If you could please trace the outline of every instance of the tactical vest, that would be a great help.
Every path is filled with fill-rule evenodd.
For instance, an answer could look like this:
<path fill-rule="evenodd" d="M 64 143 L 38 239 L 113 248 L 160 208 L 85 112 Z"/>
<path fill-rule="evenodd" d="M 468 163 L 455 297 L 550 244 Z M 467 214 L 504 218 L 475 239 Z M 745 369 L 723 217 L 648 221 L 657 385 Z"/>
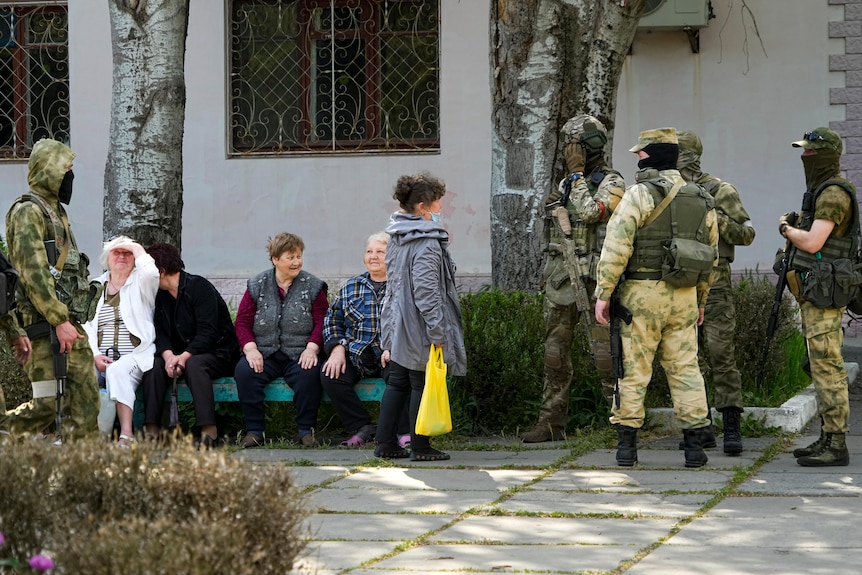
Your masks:
<path fill-rule="evenodd" d="M 735 245 L 723 240 L 723 236 L 719 233 L 719 239 L 718 250 L 720 261 L 723 262 L 732 263 L 735 257 Z M 695 183 L 703 187 L 706 192 L 714 199 L 717 192 L 722 181 L 718 178 L 709 175 L 705 175 Z"/>
<path fill-rule="evenodd" d="M 648 280 L 663 280 L 667 270 L 663 270 L 668 256 L 668 247 L 672 239 L 693 240 L 709 246 L 709 231 L 706 221 L 706 215 L 713 207 L 712 197 L 696 184 L 688 182 L 680 188 L 675 197 L 666 208 L 652 223 L 637 230 L 633 246 L 633 252 L 628 262 L 625 273 L 625 279 Z M 658 207 L 673 186 L 666 178 L 658 176 L 658 172 L 654 170 L 646 170 L 638 183 L 645 184 L 653 199 L 654 205 Z"/>
<path fill-rule="evenodd" d="M 791 245 L 790 250 L 788 264 L 789 269 L 801 272 L 809 272 L 813 265 L 820 263 L 831 263 L 838 259 L 855 257 L 858 250 L 858 241 L 860 225 L 855 186 L 844 178 L 835 178 L 822 183 L 813 191 L 806 191 L 804 195 L 799 219 L 794 227 L 808 232 L 813 224 L 816 202 L 822 192 L 828 187 L 834 185 L 840 186 L 850 195 L 851 201 L 852 219 L 850 227 L 846 235 L 841 237 L 830 235 L 818 253 L 812 254 Z"/>
<path fill-rule="evenodd" d="M 264 358 L 268 358 L 277 351 L 281 350 L 295 361 L 299 361 L 299 356 L 305 348 L 313 328 L 312 307 L 314 302 L 324 285 L 323 281 L 302 270 L 296 278 L 281 301 L 274 269 L 270 269 L 249 280 L 247 284 L 249 292 L 257 307 L 254 319 L 253 329 L 257 346 Z"/>
<path fill-rule="evenodd" d="M 58 256 L 68 243 L 68 248 L 61 269 L 52 269 L 51 273 L 54 277 L 56 293 L 58 300 L 67 306 L 71 319 L 82 324 L 93 318 L 101 289 L 101 284 L 95 282 L 91 284 L 88 280 L 89 270 L 89 258 L 78 250 L 74 236 L 66 223 L 65 214 L 59 214 L 41 197 L 36 194 L 28 193 L 18 198 L 8 212 L 6 226 L 10 227 L 9 216 L 17 204 L 28 202 L 37 205 L 42 212 L 45 219 L 44 241 L 54 240 Z M 24 289 L 19 283 L 18 296 L 18 305 L 27 326 L 43 319 L 28 298 Z"/>
<path fill-rule="evenodd" d="M 572 239 L 577 253 L 582 255 L 590 253 L 600 256 L 603 242 L 606 234 L 606 222 L 588 225 L 579 219 L 571 203 L 567 202 L 565 208 L 569 212 L 572 223 Z M 608 174 L 614 174 L 621 177 L 620 173 L 607 166 L 602 166 L 591 174 L 588 179 L 585 179 L 591 197 L 595 197 L 597 191 L 602 182 Z M 549 244 L 559 244 L 562 238 L 560 230 L 551 221 L 549 228 Z M 594 263 L 591 267 L 596 267 Z"/>

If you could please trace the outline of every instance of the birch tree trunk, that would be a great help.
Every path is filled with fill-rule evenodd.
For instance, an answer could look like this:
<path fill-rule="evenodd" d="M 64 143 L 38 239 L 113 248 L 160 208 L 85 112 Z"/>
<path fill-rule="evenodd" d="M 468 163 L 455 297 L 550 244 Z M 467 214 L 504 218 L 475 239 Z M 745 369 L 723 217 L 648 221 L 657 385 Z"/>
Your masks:
<path fill-rule="evenodd" d="M 103 226 L 105 237 L 121 234 L 128 235 L 145 246 L 157 242 L 168 242 L 180 247 L 182 226 L 182 150 L 186 94 L 184 75 L 184 61 L 190 0 L 109 0 L 113 58 L 113 82 L 109 150 L 106 164 Z"/>
<path fill-rule="evenodd" d="M 507 290 L 538 291 L 544 258 L 542 207 L 544 198 L 563 176 L 561 128 L 567 119 L 579 113 L 588 113 L 600 119 L 608 129 L 611 150 L 617 88 L 625 59 L 631 45 L 645 0 L 491 0 L 492 142 L 491 234 L 493 283 L 496 287 Z"/>

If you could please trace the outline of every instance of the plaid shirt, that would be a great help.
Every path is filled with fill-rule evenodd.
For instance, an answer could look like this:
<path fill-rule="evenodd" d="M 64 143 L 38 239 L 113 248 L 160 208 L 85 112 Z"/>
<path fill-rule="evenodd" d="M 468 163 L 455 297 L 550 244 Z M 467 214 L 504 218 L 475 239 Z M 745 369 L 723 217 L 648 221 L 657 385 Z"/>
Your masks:
<path fill-rule="evenodd" d="M 345 347 L 351 362 L 361 373 L 365 371 L 359 359 L 369 346 L 378 360 L 382 352 L 380 345 L 380 314 L 384 293 L 377 294 L 373 288 L 369 272 L 349 279 L 341 288 L 327 311 L 323 327 L 324 349 L 328 354 L 338 343 Z"/>

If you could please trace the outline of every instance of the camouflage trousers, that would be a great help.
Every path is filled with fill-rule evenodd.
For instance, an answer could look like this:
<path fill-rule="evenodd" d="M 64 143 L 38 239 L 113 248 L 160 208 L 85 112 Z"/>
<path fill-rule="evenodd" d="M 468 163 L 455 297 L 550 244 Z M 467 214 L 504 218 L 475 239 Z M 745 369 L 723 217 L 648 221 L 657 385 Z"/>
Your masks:
<path fill-rule="evenodd" d="M 94 360 L 91 349 L 86 339 L 79 339 L 75 343 L 71 352 L 67 354 L 67 376 L 65 392 L 63 400 L 63 435 L 70 437 L 81 437 L 98 433 L 97 418 L 100 407 L 99 391 L 95 373 Z M 52 428 L 56 419 L 56 397 L 45 397 L 31 400 L 6 413 L 10 429 L 14 433 L 42 433 Z M 32 342 L 33 351 L 31 359 L 25 366 L 31 382 L 54 380 L 53 358 L 49 338 L 45 337 Z"/>
<path fill-rule="evenodd" d="M 712 371 L 712 379 L 714 387 L 714 406 L 719 410 L 730 407 L 743 409 L 743 405 L 741 375 L 736 364 L 735 355 L 734 334 L 736 323 L 736 312 L 730 287 L 730 269 L 728 265 L 725 273 L 720 273 L 719 278 L 710 290 L 705 309 L 704 321 L 701 327 L 701 332 Z"/>
<path fill-rule="evenodd" d="M 803 333 L 806 341 L 810 363 L 811 375 L 815 390 L 818 407 L 818 413 L 823 419 L 823 431 L 829 433 L 847 433 L 849 429 L 849 412 L 848 379 L 841 350 L 843 343 L 842 318 L 845 308 L 831 308 L 821 309 L 804 300 L 800 305 Z"/>
<path fill-rule="evenodd" d="M 8 432 L 9 427 L 8 424 L 8 417 L 6 414 L 6 409 L 5 396 L 3 392 L 2 386 L 0 386 L 0 432 Z"/>
<path fill-rule="evenodd" d="M 661 281 L 645 280 L 628 280 L 619 285 L 621 303 L 633 313 L 632 323 L 628 326 L 621 322 L 624 378 L 619 380 L 620 406 L 614 409 L 609 422 L 635 428 L 642 427 L 645 413 L 644 400 L 652 374 L 653 360 L 657 352 L 666 374 L 677 420 L 682 429 L 698 428 L 708 425 L 705 387 L 698 363 L 697 326 L 698 312 L 695 288 L 675 288 Z"/>
<path fill-rule="evenodd" d="M 573 376 L 572 357 L 571 353 L 574 334 L 582 318 L 575 305 L 561 305 L 553 303 L 546 296 L 544 304 L 545 333 L 544 378 L 543 396 L 539 414 L 539 425 L 561 430 L 566 428 L 568 418 L 569 392 Z M 598 325 L 594 320 L 589 322 L 588 336 L 592 360 L 600 376 L 603 396 L 610 406 L 613 400 L 614 381 L 611 375 L 610 344 L 609 327 Z"/>

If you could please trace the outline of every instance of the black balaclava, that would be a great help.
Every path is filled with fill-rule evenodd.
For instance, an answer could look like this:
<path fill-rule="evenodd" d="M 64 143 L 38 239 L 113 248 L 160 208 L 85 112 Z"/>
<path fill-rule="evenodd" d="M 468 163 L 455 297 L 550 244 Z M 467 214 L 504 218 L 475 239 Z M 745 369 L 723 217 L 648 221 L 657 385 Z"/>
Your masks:
<path fill-rule="evenodd" d="M 676 169 L 679 152 L 679 147 L 677 144 L 663 143 L 652 143 L 642 149 L 650 157 L 639 160 L 638 165 L 639 169 L 652 168 L 659 170 Z"/>
<path fill-rule="evenodd" d="M 815 190 L 822 183 L 838 174 L 840 170 L 840 155 L 837 151 L 827 148 L 818 148 L 815 154 L 801 156 L 804 168 L 807 190 Z"/>
<path fill-rule="evenodd" d="M 74 175 L 71 169 L 65 174 L 58 191 L 58 198 L 61 203 L 69 205 L 72 196 L 72 192 Z"/>

